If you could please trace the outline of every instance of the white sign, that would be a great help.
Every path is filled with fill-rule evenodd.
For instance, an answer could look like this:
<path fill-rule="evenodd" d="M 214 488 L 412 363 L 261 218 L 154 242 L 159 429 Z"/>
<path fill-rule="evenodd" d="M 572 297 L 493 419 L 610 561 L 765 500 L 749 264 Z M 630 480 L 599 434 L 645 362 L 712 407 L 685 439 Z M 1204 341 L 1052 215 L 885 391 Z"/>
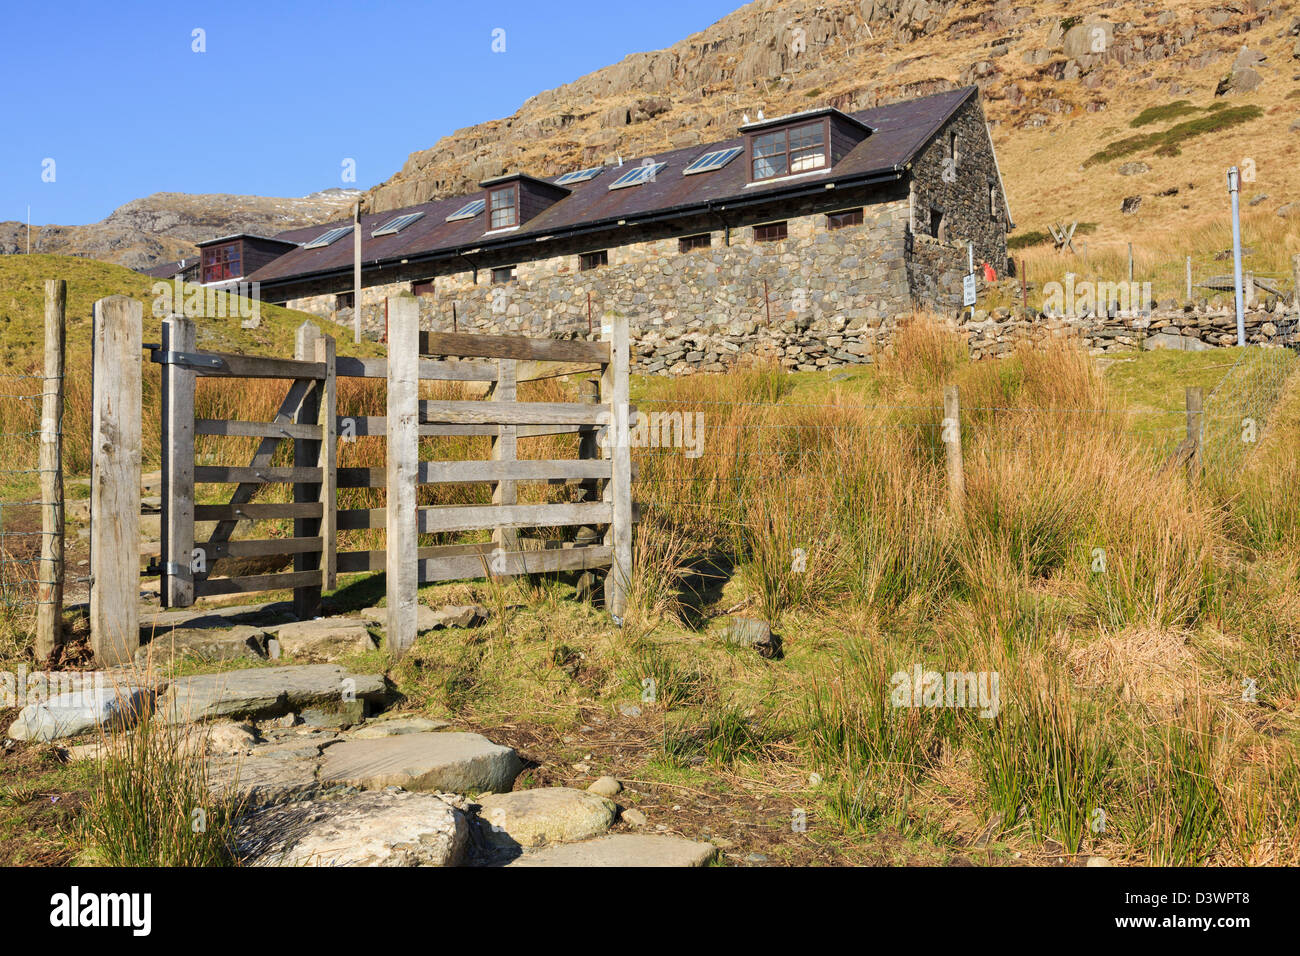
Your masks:
<path fill-rule="evenodd" d="M 975 306 L 977 300 L 976 287 L 976 277 L 973 273 L 963 276 L 963 307 Z"/>

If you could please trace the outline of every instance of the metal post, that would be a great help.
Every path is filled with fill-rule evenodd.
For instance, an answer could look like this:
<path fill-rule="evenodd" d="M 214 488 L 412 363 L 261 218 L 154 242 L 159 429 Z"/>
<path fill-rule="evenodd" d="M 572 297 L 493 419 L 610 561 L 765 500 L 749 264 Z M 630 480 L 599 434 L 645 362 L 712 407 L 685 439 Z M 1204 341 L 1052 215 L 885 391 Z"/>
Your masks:
<path fill-rule="evenodd" d="M 1186 257 L 1186 299 L 1189 303 L 1192 298 L 1192 260 L 1190 255 Z"/>
<path fill-rule="evenodd" d="M 361 263 L 362 253 L 361 220 L 361 204 L 358 200 L 354 205 L 354 302 L 354 343 L 360 343 L 362 336 L 362 326 L 361 319 L 362 297 Z"/>
<path fill-rule="evenodd" d="M 1238 346 L 1246 345 L 1244 318 L 1243 297 L 1242 261 L 1239 210 L 1239 169 L 1234 166 L 1227 170 L 1228 189 L 1231 201 L 1234 265 L 1234 291 Z"/>

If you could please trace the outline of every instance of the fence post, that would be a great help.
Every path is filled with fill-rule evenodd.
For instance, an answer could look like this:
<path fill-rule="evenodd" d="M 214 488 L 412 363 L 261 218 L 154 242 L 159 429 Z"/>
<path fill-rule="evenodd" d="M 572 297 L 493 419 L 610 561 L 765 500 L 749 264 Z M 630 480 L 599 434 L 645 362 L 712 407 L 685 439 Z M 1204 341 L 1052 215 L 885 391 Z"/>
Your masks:
<path fill-rule="evenodd" d="M 1192 279 L 1192 259 L 1189 254 L 1186 258 L 1186 301 L 1190 303 L 1192 299 L 1193 292 Z"/>
<path fill-rule="evenodd" d="M 628 321 L 626 316 L 612 312 L 605 315 L 602 324 L 602 340 L 610 342 L 610 362 L 603 370 L 600 388 L 601 402 L 610 407 L 609 439 L 606 444 L 611 460 L 611 478 L 604 489 L 604 500 L 611 503 L 611 523 L 605 537 L 605 543 L 612 548 L 611 565 L 605 581 L 605 606 L 613 616 L 620 618 L 624 615 L 631 572 L 632 554 L 631 472 L 629 422 L 629 371 L 630 349 Z"/>
<path fill-rule="evenodd" d="M 65 522 L 62 463 L 62 422 L 64 398 L 66 283 L 62 279 L 45 281 L 45 340 L 40 453 L 39 458 L 42 510 L 42 543 L 39 570 L 36 654 L 38 661 L 44 661 L 62 641 L 61 617 L 64 577 L 64 534 Z"/>
<path fill-rule="evenodd" d="M 965 500 L 964 477 L 964 468 L 961 439 L 961 419 L 958 385 L 946 385 L 943 392 L 944 404 L 944 414 L 941 437 L 946 447 L 947 472 L 951 505 L 954 515 L 959 516 L 963 513 Z"/>
<path fill-rule="evenodd" d="M 490 400 L 500 402 L 515 402 L 517 397 L 517 359 L 498 359 L 498 377 L 490 388 Z M 491 438 L 491 461 L 515 461 L 517 452 L 517 426 L 498 424 L 498 434 Z M 492 500 L 494 505 L 513 505 L 517 503 L 517 484 L 513 481 L 500 481 L 493 483 Z M 495 547 L 507 552 L 519 551 L 518 532 L 515 528 L 497 528 L 492 532 Z"/>
<path fill-rule="evenodd" d="M 320 616 L 322 588 L 319 584 L 294 588 L 294 614 L 302 621 Z M 297 328 L 295 343 L 295 358 L 304 361 L 315 361 L 320 333 L 317 327 L 308 321 Z M 316 425 L 319 421 L 322 407 L 321 382 L 314 382 L 306 394 L 295 418 L 296 423 Z M 294 439 L 293 446 L 294 467 L 320 467 L 322 441 L 307 439 Z M 321 483 L 294 484 L 294 503 L 317 502 L 321 500 Z M 319 534 L 322 524 L 321 518 L 295 518 L 294 523 L 294 537 L 313 537 Z M 298 553 L 294 559 L 294 571 L 311 571 L 320 569 L 320 553 Z"/>
<path fill-rule="evenodd" d="M 322 588 L 332 590 L 337 586 L 337 491 L 337 452 L 336 343 L 334 337 L 326 335 L 315 341 L 315 361 L 325 364 L 325 378 L 321 384 L 321 405 L 318 418 L 322 432 L 322 440 L 318 458 L 323 477 L 320 487 L 322 510 L 319 531 L 322 542 L 320 561 L 322 573 Z"/>
<path fill-rule="evenodd" d="M 1128 242 L 1128 282 L 1131 284 L 1134 280 L 1134 267 L 1132 243 Z"/>
<path fill-rule="evenodd" d="M 1203 432 L 1203 389 L 1199 387 L 1187 387 L 1185 393 L 1187 438 L 1191 445 L 1191 452 L 1188 459 L 1188 475 L 1194 478 L 1199 475 L 1202 466 L 1204 437 Z"/>
<path fill-rule="evenodd" d="M 1292 266 L 1294 287 L 1293 292 L 1293 298 L 1295 307 L 1300 313 L 1300 252 L 1292 256 L 1291 262 Z"/>
<path fill-rule="evenodd" d="M 194 542 L 194 470 L 195 456 L 194 411 L 196 374 L 190 369 L 171 362 L 162 365 L 162 493 L 166 518 L 162 528 L 162 602 L 164 607 L 186 607 L 194 604 L 194 579 L 192 565 Z M 173 315 L 162 322 L 162 353 L 195 351 L 196 331 L 193 321 L 181 315 Z"/>
<path fill-rule="evenodd" d="M 403 295 L 393 299 L 390 317 L 387 372 L 386 575 L 387 619 L 387 638 L 390 655 L 401 656 L 413 643 L 417 634 L 418 590 L 418 526 L 417 493 L 419 450 L 419 319 L 418 302 L 413 296 Z"/>
<path fill-rule="evenodd" d="M 92 649 L 100 665 L 130 663 L 139 645 L 140 514 L 142 379 L 142 304 L 125 296 L 114 295 L 94 303 L 91 519 L 91 563 L 90 624 Z"/>

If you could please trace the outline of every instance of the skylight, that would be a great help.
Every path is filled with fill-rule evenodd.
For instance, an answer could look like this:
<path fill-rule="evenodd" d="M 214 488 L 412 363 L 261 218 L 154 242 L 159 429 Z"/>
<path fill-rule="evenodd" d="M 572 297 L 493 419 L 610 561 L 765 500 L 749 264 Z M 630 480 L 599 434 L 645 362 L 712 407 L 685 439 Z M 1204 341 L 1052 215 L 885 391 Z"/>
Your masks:
<path fill-rule="evenodd" d="M 555 182 L 556 185 L 568 185 L 587 181 L 596 177 L 604 170 L 603 166 L 568 172 L 559 177 Z"/>
<path fill-rule="evenodd" d="M 725 149 L 710 152 L 699 157 L 689 164 L 683 171 L 683 175 L 690 175 L 720 169 L 724 167 L 743 151 L 743 147 L 732 147 Z"/>
<path fill-rule="evenodd" d="M 425 215 L 422 211 L 403 215 L 394 218 L 372 232 L 372 237 L 396 234 Z"/>
<path fill-rule="evenodd" d="M 329 230 L 310 242 L 305 244 L 302 248 L 307 249 L 313 249 L 326 247 L 351 232 L 353 226 L 337 227 Z"/>
<path fill-rule="evenodd" d="M 481 213 L 485 207 L 485 200 L 481 198 L 470 202 L 452 214 L 446 217 L 447 222 L 470 219 Z"/>
<path fill-rule="evenodd" d="M 664 168 L 666 163 L 650 163 L 632 168 L 620 176 L 608 186 L 610 190 L 643 184 L 654 179 L 658 172 Z"/>

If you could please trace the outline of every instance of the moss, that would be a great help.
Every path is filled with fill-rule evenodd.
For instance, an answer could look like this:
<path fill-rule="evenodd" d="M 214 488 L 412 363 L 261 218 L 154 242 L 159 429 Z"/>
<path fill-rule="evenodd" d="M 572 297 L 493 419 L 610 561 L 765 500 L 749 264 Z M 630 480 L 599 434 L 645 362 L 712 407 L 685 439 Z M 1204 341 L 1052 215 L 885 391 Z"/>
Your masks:
<path fill-rule="evenodd" d="M 1163 131 L 1134 135 L 1111 143 L 1087 159 L 1084 163 L 1085 167 L 1107 162 L 1140 152 L 1151 150 L 1157 155 L 1166 156 L 1178 155 L 1181 146 L 1191 139 L 1210 133 L 1219 132 L 1261 117 L 1264 111 L 1256 105 L 1225 107 L 1215 105 L 1216 109 L 1203 111 L 1205 115 L 1179 123 Z"/>
<path fill-rule="evenodd" d="M 1130 123 L 1131 127 L 1136 128 L 1158 122 L 1162 122 L 1193 113 L 1198 112 L 1198 108 L 1194 106 L 1187 100 L 1178 100 L 1171 103 L 1161 106 L 1147 108 L 1140 112 Z"/>

